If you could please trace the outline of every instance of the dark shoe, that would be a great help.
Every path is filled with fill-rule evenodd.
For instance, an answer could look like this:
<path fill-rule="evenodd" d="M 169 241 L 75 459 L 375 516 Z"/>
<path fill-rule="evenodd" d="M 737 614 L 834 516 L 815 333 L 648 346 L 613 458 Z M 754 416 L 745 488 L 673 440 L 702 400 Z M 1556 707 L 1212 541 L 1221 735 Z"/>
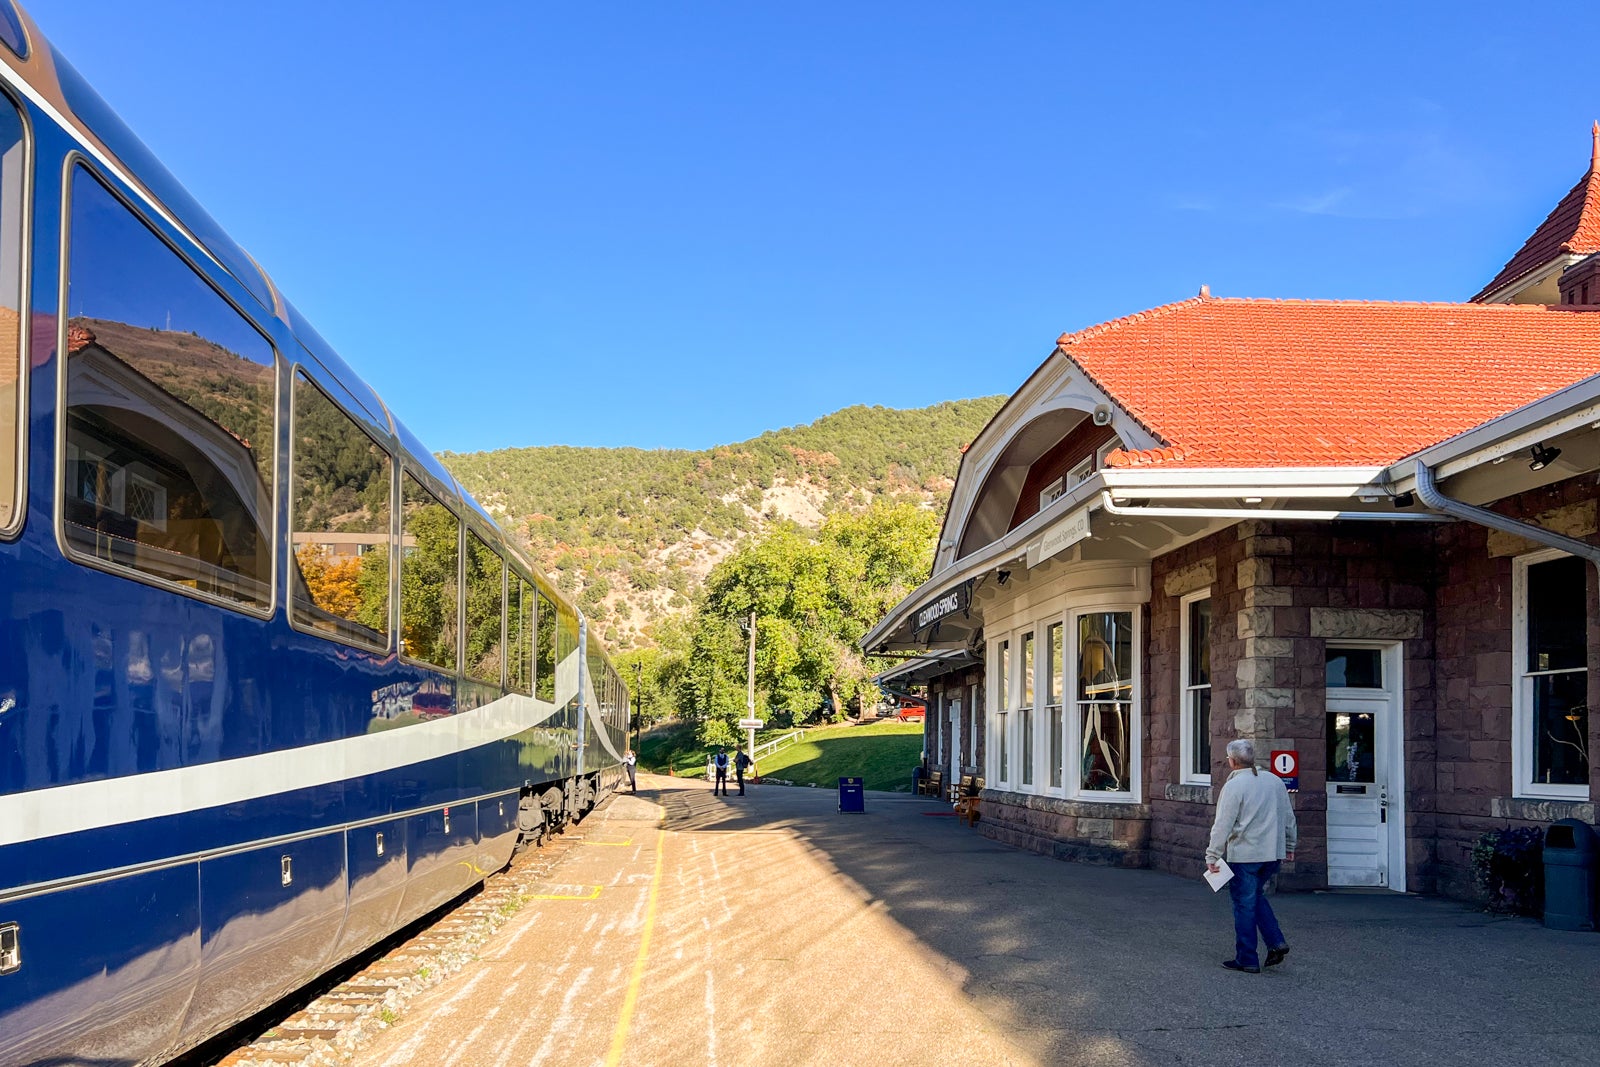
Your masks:
<path fill-rule="evenodd" d="M 1277 948 L 1270 949 L 1265 958 L 1264 963 L 1265 967 L 1272 967 L 1281 964 L 1289 953 L 1290 949 L 1288 944 Z"/>
<path fill-rule="evenodd" d="M 1260 967 L 1248 967 L 1243 965 L 1233 958 L 1222 962 L 1224 968 L 1245 973 L 1257 974 L 1260 973 Z"/>

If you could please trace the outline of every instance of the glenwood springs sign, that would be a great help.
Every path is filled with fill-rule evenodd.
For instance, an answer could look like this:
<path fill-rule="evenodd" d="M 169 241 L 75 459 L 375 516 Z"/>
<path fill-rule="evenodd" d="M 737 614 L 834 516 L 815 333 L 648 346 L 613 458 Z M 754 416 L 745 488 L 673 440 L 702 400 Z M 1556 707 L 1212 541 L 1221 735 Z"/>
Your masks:
<path fill-rule="evenodd" d="M 967 581 L 920 608 L 915 613 L 913 625 L 914 632 L 924 630 L 946 617 L 961 612 L 966 612 L 970 605 L 971 589 L 971 582 Z"/>

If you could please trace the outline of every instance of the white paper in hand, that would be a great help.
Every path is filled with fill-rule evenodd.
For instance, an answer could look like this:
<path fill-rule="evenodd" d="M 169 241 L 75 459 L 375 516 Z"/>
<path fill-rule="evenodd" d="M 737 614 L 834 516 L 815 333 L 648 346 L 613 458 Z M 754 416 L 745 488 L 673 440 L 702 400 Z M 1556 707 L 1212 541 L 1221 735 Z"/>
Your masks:
<path fill-rule="evenodd" d="M 1204 870 L 1203 876 L 1214 892 L 1220 890 L 1233 876 L 1233 871 L 1226 861 L 1218 859 L 1217 864 L 1219 870 L 1214 873 L 1208 868 Z"/>

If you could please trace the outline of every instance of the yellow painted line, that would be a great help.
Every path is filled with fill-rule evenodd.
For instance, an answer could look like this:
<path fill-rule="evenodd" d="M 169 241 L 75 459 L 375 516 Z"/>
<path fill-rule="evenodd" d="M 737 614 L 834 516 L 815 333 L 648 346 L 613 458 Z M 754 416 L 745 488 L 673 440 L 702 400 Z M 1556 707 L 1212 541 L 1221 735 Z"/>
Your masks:
<path fill-rule="evenodd" d="M 620 841 L 605 841 L 590 839 L 586 839 L 584 843 L 589 845 L 605 847 L 623 847 L 632 845 L 633 842 L 631 837 Z"/>
<path fill-rule="evenodd" d="M 621 1064 L 632 1015 L 635 1009 L 645 969 L 658 904 L 664 856 L 664 833 L 658 828 L 656 843 L 657 855 L 639 947 L 609 1051 L 605 1063 L 605 1067 L 617 1067 Z"/>
<path fill-rule="evenodd" d="M 579 886 L 573 887 L 580 891 L 576 893 L 555 893 L 533 894 L 528 899 L 563 900 L 581 900 L 585 901 L 597 899 L 601 892 L 602 886 Z"/>

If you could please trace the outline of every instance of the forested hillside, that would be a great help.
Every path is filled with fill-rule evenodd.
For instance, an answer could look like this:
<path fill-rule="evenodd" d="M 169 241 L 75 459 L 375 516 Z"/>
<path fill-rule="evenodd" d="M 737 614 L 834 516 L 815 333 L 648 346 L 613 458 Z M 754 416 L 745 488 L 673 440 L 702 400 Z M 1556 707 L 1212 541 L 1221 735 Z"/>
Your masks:
<path fill-rule="evenodd" d="M 439 456 L 444 463 L 504 526 L 524 539 L 541 565 L 567 591 L 575 595 L 613 649 L 649 642 L 647 629 L 654 621 L 684 612 L 708 573 L 739 541 L 783 520 L 814 529 L 830 514 L 882 500 L 942 506 L 953 483 L 961 452 L 1005 400 L 995 396 L 907 410 L 860 406 L 845 409 L 803 426 L 771 431 L 751 440 L 701 451 L 538 447 Z"/>

